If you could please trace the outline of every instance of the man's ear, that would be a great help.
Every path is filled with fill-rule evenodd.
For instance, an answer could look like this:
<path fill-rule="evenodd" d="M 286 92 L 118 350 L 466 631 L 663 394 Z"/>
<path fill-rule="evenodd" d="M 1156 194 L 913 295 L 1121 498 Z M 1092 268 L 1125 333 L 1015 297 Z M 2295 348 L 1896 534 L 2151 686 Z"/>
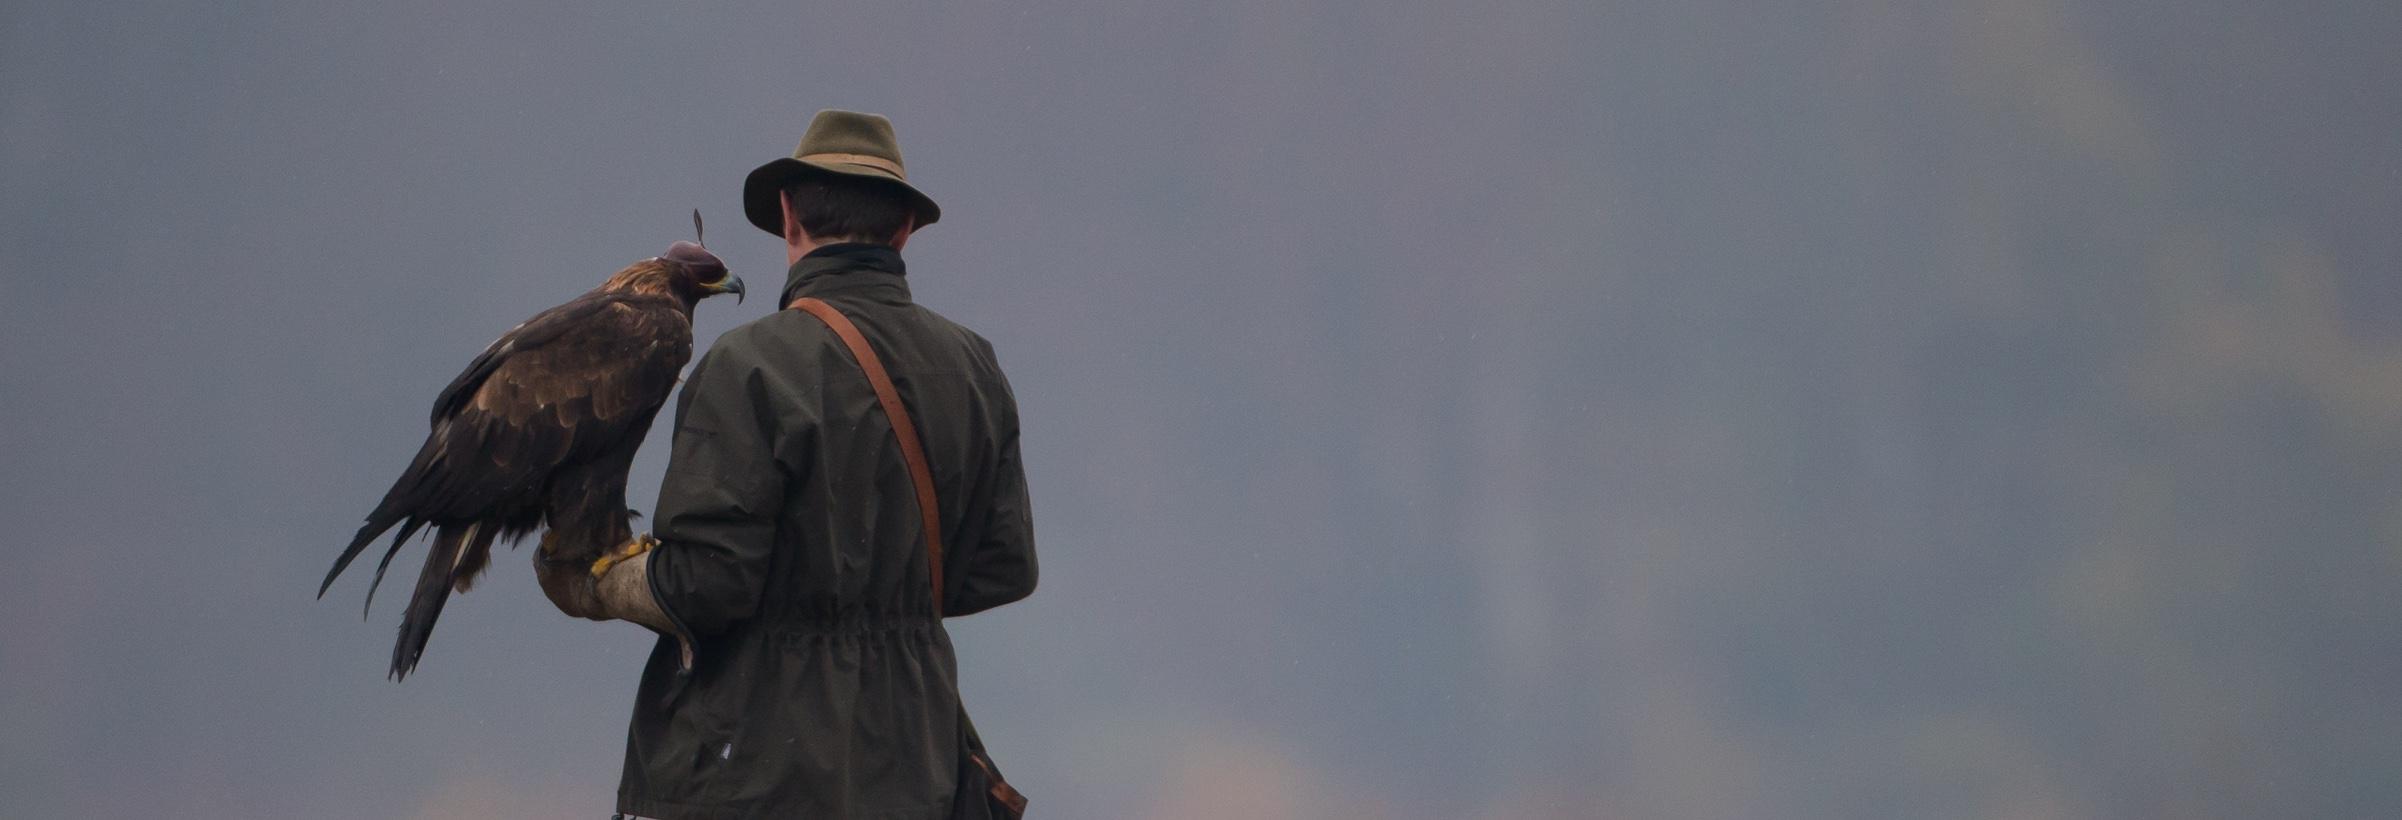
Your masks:
<path fill-rule="evenodd" d="M 796 219 L 790 189 L 779 191 L 779 197 L 782 213 L 782 232 L 788 244 L 794 241 L 799 234 L 800 230 Z"/>

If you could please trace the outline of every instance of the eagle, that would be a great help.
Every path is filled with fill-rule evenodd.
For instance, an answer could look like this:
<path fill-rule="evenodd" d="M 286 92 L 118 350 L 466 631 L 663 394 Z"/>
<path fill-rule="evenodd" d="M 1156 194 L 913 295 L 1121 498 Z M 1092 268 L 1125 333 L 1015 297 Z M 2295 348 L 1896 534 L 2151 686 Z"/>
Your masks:
<path fill-rule="evenodd" d="M 594 561 L 633 538 L 625 495 L 630 462 L 693 352 L 692 315 L 697 301 L 722 292 L 745 296 L 744 283 L 699 242 L 676 241 L 663 255 L 634 262 L 588 293 L 535 315 L 490 343 L 435 399 L 428 438 L 328 571 L 317 597 L 380 535 L 397 528 L 369 586 L 367 606 L 395 555 L 413 534 L 430 527 L 433 542 L 399 628 L 388 677 L 400 681 L 415 669 L 445 602 L 453 591 L 466 592 L 487 564 L 496 539 L 513 544 L 547 526 L 536 562 L 541 587 L 559 608 L 574 616 L 600 617 L 584 581 Z"/>

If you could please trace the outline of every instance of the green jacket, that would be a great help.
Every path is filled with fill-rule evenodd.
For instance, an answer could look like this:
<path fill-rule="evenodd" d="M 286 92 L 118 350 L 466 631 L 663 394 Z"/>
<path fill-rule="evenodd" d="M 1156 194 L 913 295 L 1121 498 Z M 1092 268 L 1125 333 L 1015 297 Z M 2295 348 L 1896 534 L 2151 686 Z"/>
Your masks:
<path fill-rule="evenodd" d="M 962 728 L 954 651 L 929 605 L 930 586 L 915 495 L 889 424 L 858 365 L 828 327 L 803 312 L 787 309 L 729 331 L 695 365 L 679 397 L 671 458 L 652 523 L 660 543 L 648 567 L 654 596 L 695 644 L 693 667 L 685 672 L 676 640 L 662 637 L 643 674 L 629 734 L 617 811 L 664 820 L 739 818 L 947 818 Z M 853 319 L 888 368 L 917 425 L 933 470 L 945 540 L 945 614 L 968 615 L 1024 598 L 1036 584 L 1036 564 L 1014 398 L 986 339 L 912 302 L 899 253 L 890 247 L 852 244 L 823 247 L 793 265 L 780 305 L 804 295 L 822 298 Z"/>

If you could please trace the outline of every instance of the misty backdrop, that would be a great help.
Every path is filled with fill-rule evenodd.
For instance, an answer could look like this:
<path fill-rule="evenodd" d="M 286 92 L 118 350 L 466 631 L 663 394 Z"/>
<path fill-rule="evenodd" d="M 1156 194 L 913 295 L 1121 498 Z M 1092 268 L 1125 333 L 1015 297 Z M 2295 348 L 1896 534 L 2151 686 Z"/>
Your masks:
<path fill-rule="evenodd" d="M 1031 600 L 953 623 L 966 699 L 1002 764 L 1045 818 L 1772 818 L 2397 817 L 2402 802 L 2402 4 L 2023 0 L 1607 3 L 728 3 L 127 2 L 0 6 L 0 791 L 8 817 L 606 818 L 647 632 L 561 617 L 536 592 L 524 547 L 448 608 L 415 677 L 384 680 L 398 597 L 360 620 L 361 573 L 311 597 L 331 558 L 418 445 L 433 394 L 501 330 L 686 235 L 698 205 L 713 249 L 765 293 L 783 278 L 781 245 L 740 219 L 743 173 L 790 149 L 817 108 L 871 110 L 894 118 L 912 177 L 946 212 L 906 249 L 916 297 L 992 339 L 1019 395 L 1044 580 Z M 699 343 L 774 308 L 713 299 L 698 308 Z M 648 510 L 665 460 L 663 423 L 635 466 L 634 506 Z"/>

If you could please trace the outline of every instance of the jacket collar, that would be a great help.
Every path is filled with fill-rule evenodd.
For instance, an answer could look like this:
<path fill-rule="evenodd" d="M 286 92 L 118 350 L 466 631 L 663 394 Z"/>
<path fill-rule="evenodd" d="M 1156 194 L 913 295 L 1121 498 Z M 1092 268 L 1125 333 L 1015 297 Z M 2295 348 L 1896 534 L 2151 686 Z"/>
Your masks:
<path fill-rule="evenodd" d="M 832 293 L 874 289 L 905 302 L 911 297 L 905 278 L 905 266 L 897 249 L 884 245 L 864 243 L 837 243 L 816 248 L 791 265 L 779 305 L 786 305 L 803 296 L 823 296 Z"/>

